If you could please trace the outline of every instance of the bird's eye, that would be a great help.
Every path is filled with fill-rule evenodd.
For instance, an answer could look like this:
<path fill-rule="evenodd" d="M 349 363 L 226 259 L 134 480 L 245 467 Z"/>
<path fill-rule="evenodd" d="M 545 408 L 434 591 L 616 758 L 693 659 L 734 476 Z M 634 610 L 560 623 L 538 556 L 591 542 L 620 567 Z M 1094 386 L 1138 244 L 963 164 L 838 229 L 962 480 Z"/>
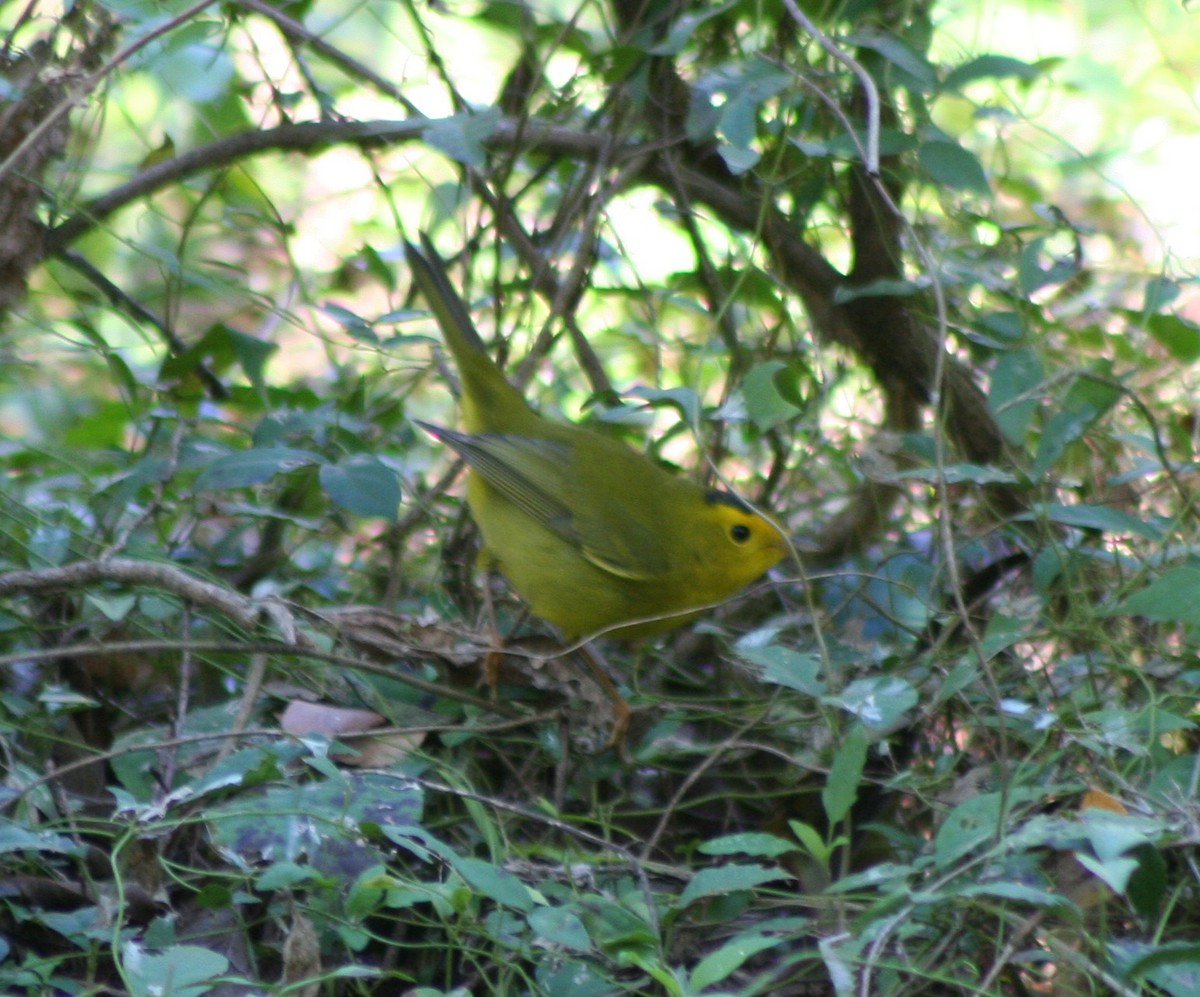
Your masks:
<path fill-rule="evenodd" d="M 730 536 L 733 541 L 739 545 L 744 543 L 751 537 L 751 530 L 747 525 L 741 524 L 736 524 L 730 528 Z"/>

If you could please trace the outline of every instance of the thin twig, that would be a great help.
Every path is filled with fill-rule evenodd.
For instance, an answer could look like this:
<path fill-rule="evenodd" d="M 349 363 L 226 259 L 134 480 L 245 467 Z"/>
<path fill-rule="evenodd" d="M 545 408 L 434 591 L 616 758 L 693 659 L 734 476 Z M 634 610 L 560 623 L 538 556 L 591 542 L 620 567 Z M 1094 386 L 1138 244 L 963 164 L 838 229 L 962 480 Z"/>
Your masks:
<path fill-rule="evenodd" d="M 867 101 L 867 143 L 864 155 L 864 165 L 869 176 L 876 178 L 880 176 L 879 149 L 880 115 L 880 97 L 874 80 L 862 64 L 838 47 L 801 9 L 795 0 L 783 0 L 789 13 L 818 43 L 832 57 L 847 66 L 858 78 L 865 92 Z"/>

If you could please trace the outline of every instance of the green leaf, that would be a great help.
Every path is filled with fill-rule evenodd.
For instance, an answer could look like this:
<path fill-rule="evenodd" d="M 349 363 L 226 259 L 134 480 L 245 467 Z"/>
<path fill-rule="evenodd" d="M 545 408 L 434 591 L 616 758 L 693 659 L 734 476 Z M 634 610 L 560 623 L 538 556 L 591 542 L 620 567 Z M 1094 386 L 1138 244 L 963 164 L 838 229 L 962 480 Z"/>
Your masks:
<path fill-rule="evenodd" d="M 382 518 L 395 521 L 401 496 L 398 477 L 395 472 L 372 455 L 352 455 L 333 465 L 321 465 L 319 473 L 319 481 L 335 504 L 357 516 Z"/>
<path fill-rule="evenodd" d="M 1102 860 L 1118 857 L 1143 845 L 1152 843 L 1152 839 L 1161 833 L 1161 826 L 1157 820 L 1136 815 L 1116 813 L 1094 807 L 1085 811 L 1080 818 L 1082 829 L 1096 856 Z"/>
<path fill-rule="evenodd" d="M 639 398 L 649 403 L 654 408 L 666 406 L 674 408 L 680 412 L 688 426 L 699 426 L 701 404 L 695 390 L 685 387 L 658 389 L 638 384 L 625 393 L 631 397 Z"/>
<path fill-rule="evenodd" d="M 833 843 L 826 841 L 817 830 L 810 825 L 797 820 L 788 820 L 788 826 L 796 836 L 802 851 L 813 857 L 824 866 L 827 864 L 834 847 Z"/>
<path fill-rule="evenodd" d="M 424 130 L 424 139 L 457 162 L 474 167 L 483 167 L 486 163 L 486 151 L 484 145 L 494 132 L 504 116 L 499 108 L 492 106 L 481 111 L 458 114 L 445 118 L 434 120 Z"/>
<path fill-rule="evenodd" d="M 224 956 L 203 947 L 191 945 L 176 945 L 155 955 L 132 940 L 126 942 L 121 950 L 124 976 L 133 997 L 199 997 L 211 989 L 210 981 L 228 970 L 230 964 Z"/>
<path fill-rule="evenodd" d="M 1130 879 L 1127 889 L 1127 895 L 1131 903 L 1140 915 L 1148 921 L 1153 920 L 1157 915 L 1167 894 L 1167 866 L 1162 854 L 1158 849 L 1150 845 L 1145 845 L 1135 851 L 1134 856 L 1138 861 L 1138 869 Z"/>
<path fill-rule="evenodd" d="M 182 353 L 165 359 L 161 366 L 160 377 L 165 380 L 176 380 L 193 373 L 205 360 L 210 361 L 213 369 L 218 373 L 236 362 L 242 369 L 251 384 L 260 389 L 264 386 L 263 374 L 267 359 L 278 349 L 276 345 L 238 331 L 222 323 L 217 323 L 208 329 L 203 336 Z"/>
<path fill-rule="evenodd" d="M 100 611 L 110 622 L 119 622 L 127 618 L 130 612 L 136 607 L 138 600 L 137 595 L 130 593 L 115 593 L 93 592 L 87 594 L 86 601 Z"/>
<path fill-rule="evenodd" d="M 1192 625 L 1200 624 L 1200 569 L 1192 567 L 1176 567 L 1168 570 L 1141 589 L 1122 601 L 1108 615 L 1137 615 L 1153 621 L 1182 623 Z"/>
<path fill-rule="evenodd" d="M 752 169 L 761 160 L 761 154 L 752 148 L 735 146 L 723 141 L 718 147 L 718 153 L 732 174 L 736 176 L 742 175 Z"/>
<path fill-rule="evenodd" d="M 741 389 L 748 418 L 760 430 L 769 430 L 796 416 L 798 410 L 782 393 L 778 385 L 779 378 L 787 374 L 789 366 L 781 361 L 769 361 L 755 366 L 746 373 Z"/>
<path fill-rule="evenodd" d="M 753 864 L 731 864 L 700 870 L 687 885 L 679 897 L 678 906 L 682 908 L 699 899 L 712 896 L 724 896 L 732 892 L 750 890 L 763 883 L 787 878 L 791 875 L 782 869 Z"/>
<path fill-rule="evenodd" d="M 1022 292 L 1028 296 L 1048 285 L 1062 283 L 1074 275 L 1078 268 L 1076 261 L 1071 257 L 1054 257 L 1048 250 L 1048 237 L 1043 236 L 1032 240 L 1022 248 L 1018 258 L 1018 281 Z"/>
<path fill-rule="evenodd" d="M 845 818 L 856 799 L 867 755 L 868 737 L 865 728 L 860 724 L 856 724 L 851 729 L 834 756 L 826 782 L 821 794 L 823 807 L 831 824 L 835 824 Z"/>
<path fill-rule="evenodd" d="M 1125 975 L 1130 979 L 1147 978 L 1164 987 L 1175 997 L 1191 997 L 1200 991 L 1200 941 L 1176 941 L 1163 943 L 1155 946 L 1145 945 L 1130 953 L 1122 961 Z M 1165 980 L 1161 977 L 1155 977 L 1155 971 L 1170 969 L 1176 971 Z M 1168 981 L 1184 983 L 1180 989 L 1168 986 Z"/>
<path fill-rule="evenodd" d="M 251 866 L 262 861 L 298 861 L 306 857 L 327 876 L 342 877 L 347 883 L 383 860 L 375 848 L 364 840 L 362 826 L 370 824 L 399 845 L 417 836 L 428 846 L 430 837 L 418 825 L 422 812 L 424 791 L 400 779 L 376 772 L 361 772 L 334 779 L 323 779 L 298 785 L 275 785 L 240 792 L 223 802 L 208 805 L 203 811 L 214 841 Z"/>
<path fill-rule="evenodd" d="M 1148 280 L 1145 290 L 1142 308 L 1143 314 L 1153 314 L 1159 312 L 1176 300 L 1181 292 L 1181 288 L 1179 282 L 1163 276 L 1157 276 Z"/>
<path fill-rule="evenodd" d="M 932 704 L 939 706 L 953 697 L 976 681 L 980 674 L 980 669 L 972 656 L 959 662 L 951 668 L 937 688 Z"/>
<path fill-rule="evenodd" d="M 563 908 L 549 907 L 537 907 L 528 918 L 530 928 L 541 938 L 574 951 L 592 951 L 594 946 L 584 924 L 576 914 Z"/>
<path fill-rule="evenodd" d="M 607 954 L 623 955 L 631 950 L 643 949 L 652 950 L 659 944 L 659 935 L 646 921 L 640 899 L 630 901 L 637 906 L 637 913 L 621 902 L 608 899 L 603 896 L 590 895 L 587 906 L 581 910 L 582 917 L 595 944 Z"/>
<path fill-rule="evenodd" d="M 486 861 L 472 857 L 453 855 L 450 860 L 452 866 L 472 890 L 504 906 L 526 913 L 534 908 L 535 903 L 531 890 L 514 875 Z"/>
<path fill-rule="evenodd" d="M 797 652 L 776 644 L 754 647 L 739 644 L 735 649 L 739 657 L 761 669 L 761 678 L 765 681 L 783 686 L 814 697 L 820 697 L 827 691 L 825 683 L 819 678 L 822 668 L 821 660 L 814 654 Z"/>
<path fill-rule="evenodd" d="M 696 30 L 707 21 L 722 14 L 736 5 L 739 0 L 729 0 L 722 4 L 707 4 L 697 12 L 685 13 L 675 18 L 665 38 L 645 50 L 652 55 L 670 56 L 678 54 L 686 45 Z"/>
<path fill-rule="evenodd" d="M 610 980 L 603 976 L 599 968 L 590 961 L 571 959 L 558 959 L 542 963 L 539 967 L 538 981 L 539 987 L 537 992 L 548 997 L 611 997 L 623 991 Z M 414 997 L 425 997 L 425 991 L 417 989 L 410 991 Z"/>
<path fill-rule="evenodd" d="M 320 310 L 334 320 L 356 340 L 374 346 L 379 345 L 379 340 L 371 323 L 354 312 L 334 302 L 325 302 L 320 305 Z"/>
<path fill-rule="evenodd" d="M 941 467 L 923 467 L 900 471 L 894 475 L 897 480 L 918 480 L 951 484 L 966 483 L 984 484 L 1003 483 L 1017 483 L 1020 479 L 1013 473 L 994 466 L 961 463 L 945 465 Z"/>
<path fill-rule="evenodd" d="M 278 447 L 274 448 L 255 448 L 238 452 L 219 458 L 207 466 L 198 476 L 194 486 L 197 491 L 245 487 L 266 481 L 278 474 L 288 473 L 302 467 L 321 463 L 321 458 L 313 452 L 289 448 Z"/>
<path fill-rule="evenodd" d="M 984 661 L 990 660 L 998 654 L 1029 635 L 1031 621 L 997 612 L 988 622 L 984 636 L 980 643 L 980 653 Z"/>
<path fill-rule="evenodd" d="M 1138 868 L 1138 861 L 1132 858 L 1118 857 L 1106 859 L 1099 859 L 1082 852 L 1074 854 L 1077 861 L 1109 886 L 1116 893 L 1123 894 L 1131 877 Z"/>
<path fill-rule="evenodd" d="M 797 850 L 797 845 L 775 835 L 763 832 L 743 832 L 723 836 L 701 844 L 698 850 L 705 855 L 726 855 L 739 853 L 758 857 L 773 858 L 785 853 Z"/>
<path fill-rule="evenodd" d="M 1112 409 L 1121 399 L 1124 393 L 1121 385 L 1110 380 L 1110 375 L 1106 364 L 1099 364 L 1092 374 L 1082 374 L 1074 379 L 1061 403 L 1063 408 L 1091 413 L 1094 419 L 1100 418 Z"/>
<path fill-rule="evenodd" d="M 1081 504 L 1069 506 L 1056 503 L 1037 504 L 1028 516 L 1017 518 L 1034 519 L 1042 517 L 1057 524 L 1086 529 L 1092 529 L 1111 534 L 1134 534 L 1154 540 L 1162 539 L 1163 530 L 1121 510 L 1107 507 Z"/>
<path fill-rule="evenodd" d="M 1077 377 L 1060 403 L 1060 409 L 1047 421 L 1030 474 L 1036 480 L 1044 476 L 1059 458 L 1069 444 L 1078 439 L 1118 401 L 1122 394 L 1119 387 L 1093 377 Z"/>
<path fill-rule="evenodd" d="M 985 195 L 990 193 L 990 186 L 983 167 L 975 155 L 956 143 L 936 140 L 923 143 L 918 151 L 918 160 L 921 167 L 936 184 Z"/>
<path fill-rule="evenodd" d="M 67 837 L 46 831 L 33 831 L 20 824 L 4 819 L 0 819 L 0 854 L 21 851 L 40 851 L 70 855 L 82 855 L 81 846 Z"/>
<path fill-rule="evenodd" d="M 868 29 L 861 31 L 853 32 L 846 36 L 845 42 L 873 50 L 913 78 L 918 87 L 926 91 L 931 91 L 937 85 L 936 73 L 933 66 L 918 52 L 906 42 L 896 36 L 877 29 Z"/>
<path fill-rule="evenodd" d="M 903 718 L 905 713 L 917 704 L 918 698 L 916 690 L 904 679 L 894 676 L 877 676 L 855 680 L 838 695 L 826 696 L 823 701 L 847 711 L 859 719 L 862 724 L 877 730 L 888 730 L 894 728 Z"/>
<path fill-rule="evenodd" d="M 1070 907 L 1070 901 L 1061 894 L 1023 883 L 1005 880 L 971 884 L 955 891 L 956 897 L 991 896 L 1028 904 L 1041 908 L 1055 908 Z"/>
<path fill-rule="evenodd" d="M 235 69 L 225 48 L 199 39 L 214 32 L 217 22 L 208 20 L 197 20 L 192 26 L 182 25 L 179 32 L 169 32 L 163 44 L 155 43 L 148 47 L 147 57 L 139 67 L 151 73 L 156 84 L 191 105 L 204 104 L 215 101 L 228 89 L 235 76 Z M 179 44 L 187 38 L 197 38 L 193 43 Z M 202 30 L 184 32 L 189 27 Z"/>
<path fill-rule="evenodd" d="M 702 959 L 691 973 L 690 982 L 692 992 L 696 993 L 727 978 L 754 955 L 781 944 L 785 938 L 752 933 L 736 937 Z"/>
<path fill-rule="evenodd" d="M 1008 56 L 993 54 L 986 54 L 974 58 L 956 68 L 948 74 L 943 83 L 943 88 L 949 90 L 961 89 L 968 84 L 980 79 L 999 79 L 1009 77 L 1016 77 L 1026 82 L 1031 81 L 1041 74 L 1041 70 L 1036 66 Z"/>
<path fill-rule="evenodd" d="M 998 836 L 1000 831 L 999 822 L 1003 800 L 999 793 L 984 793 L 969 799 L 955 807 L 944 819 L 935 836 L 934 845 L 934 859 L 937 866 L 944 869 L 956 860 L 968 854 L 984 843 Z"/>
<path fill-rule="evenodd" d="M 1041 362 L 1034 350 L 1021 348 L 1002 354 L 992 370 L 988 404 L 1006 438 L 1016 446 L 1022 443 L 1030 422 L 1037 410 L 1040 398 L 1038 391 L 1045 377 Z"/>
<path fill-rule="evenodd" d="M 1182 363 L 1190 364 L 1200 358 L 1200 325 L 1185 318 L 1172 314 L 1157 314 L 1149 316 L 1145 324 L 1147 330 L 1154 339 L 1168 351 L 1172 358 Z"/>
<path fill-rule="evenodd" d="M 922 289 L 915 282 L 900 278 L 878 278 L 859 285 L 840 284 L 834 289 L 834 304 L 844 304 L 860 298 L 883 297 L 906 297 L 916 295 Z"/>
<path fill-rule="evenodd" d="M 225 327 L 228 343 L 239 365 L 251 385 L 260 390 L 265 388 L 264 372 L 267 361 L 278 348 L 276 344 L 267 342 L 232 328 Z"/>
<path fill-rule="evenodd" d="M 29 564 L 34 567 L 61 565 L 71 556 L 71 545 L 72 537 L 70 529 L 63 525 L 39 525 L 31 534 L 28 542 Z"/>

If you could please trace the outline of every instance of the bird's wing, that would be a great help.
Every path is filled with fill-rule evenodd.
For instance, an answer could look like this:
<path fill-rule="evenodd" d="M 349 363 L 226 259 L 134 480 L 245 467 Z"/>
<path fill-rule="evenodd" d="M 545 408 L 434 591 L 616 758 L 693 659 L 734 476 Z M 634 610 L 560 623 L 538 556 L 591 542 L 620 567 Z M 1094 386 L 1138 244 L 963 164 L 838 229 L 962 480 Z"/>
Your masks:
<path fill-rule="evenodd" d="M 594 468 L 581 468 L 569 441 L 500 433 L 464 434 L 420 423 L 425 428 L 456 451 L 488 484 L 532 519 L 575 547 L 589 562 L 612 575 L 632 580 L 653 580 L 667 570 L 667 539 L 644 525 L 629 502 L 629 492 L 621 490 L 637 483 L 617 480 L 599 482 L 612 492 L 610 502 L 597 503 L 591 493 L 596 486 Z"/>

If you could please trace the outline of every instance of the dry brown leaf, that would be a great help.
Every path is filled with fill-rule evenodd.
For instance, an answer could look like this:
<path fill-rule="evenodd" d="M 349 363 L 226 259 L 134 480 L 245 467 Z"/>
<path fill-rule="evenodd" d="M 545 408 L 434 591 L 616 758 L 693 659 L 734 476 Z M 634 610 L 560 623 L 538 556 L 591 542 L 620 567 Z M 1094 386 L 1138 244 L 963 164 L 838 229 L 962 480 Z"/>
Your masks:
<path fill-rule="evenodd" d="M 318 734 L 332 739 L 349 734 L 360 734 L 384 724 L 385 718 L 370 710 L 332 706 L 327 704 L 291 701 L 280 716 L 280 726 L 283 731 L 297 737 Z"/>

